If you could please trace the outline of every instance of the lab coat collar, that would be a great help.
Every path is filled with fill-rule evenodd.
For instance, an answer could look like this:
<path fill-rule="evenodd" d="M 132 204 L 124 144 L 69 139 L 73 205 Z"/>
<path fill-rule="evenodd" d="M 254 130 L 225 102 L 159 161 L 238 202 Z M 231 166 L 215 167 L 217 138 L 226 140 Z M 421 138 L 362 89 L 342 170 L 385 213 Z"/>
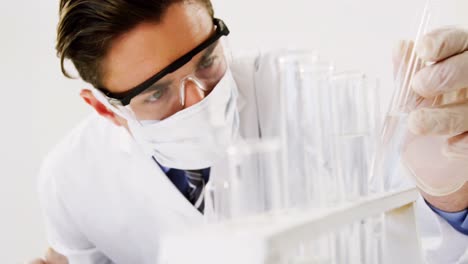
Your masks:
<path fill-rule="evenodd" d="M 117 136 L 117 141 L 121 150 L 125 153 L 131 154 L 135 149 L 135 142 L 132 136 L 128 130 L 122 127 L 119 128 L 121 128 Z"/>

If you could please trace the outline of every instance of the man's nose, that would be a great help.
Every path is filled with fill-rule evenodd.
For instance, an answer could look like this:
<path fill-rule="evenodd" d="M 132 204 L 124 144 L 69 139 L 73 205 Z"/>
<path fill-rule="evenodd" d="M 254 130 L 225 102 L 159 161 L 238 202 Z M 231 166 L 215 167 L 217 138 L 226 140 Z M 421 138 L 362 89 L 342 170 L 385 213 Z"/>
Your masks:
<path fill-rule="evenodd" d="M 205 94 L 204 87 L 202 87 L 200 83 L 195 80 L 189 79 L 188 79 L 184 81 L 184 82 L 185 96 L 185 100 L 184 109 L 192 106 L 204 99 L 206 95 Z"/>

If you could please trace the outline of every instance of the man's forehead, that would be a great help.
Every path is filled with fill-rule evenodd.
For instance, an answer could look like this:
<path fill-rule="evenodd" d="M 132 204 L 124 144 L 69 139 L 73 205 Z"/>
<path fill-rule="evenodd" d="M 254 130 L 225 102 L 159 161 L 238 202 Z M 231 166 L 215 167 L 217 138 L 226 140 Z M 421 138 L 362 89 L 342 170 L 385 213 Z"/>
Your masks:
<path fill-rule="evenodd" d="M 211 33 L 213 29 L 212 19 L 204 6 L 194 3 L 189 4 L 185 3 L 171 5 L 159 23 L 149 22 L 142 23 L 113 41 L 108 53 L 103 62 L 103 82 L 104 86 L 113 92 L 123 92 L 137 85 L 150 77 L 186 53 L 205 40 Z"/>

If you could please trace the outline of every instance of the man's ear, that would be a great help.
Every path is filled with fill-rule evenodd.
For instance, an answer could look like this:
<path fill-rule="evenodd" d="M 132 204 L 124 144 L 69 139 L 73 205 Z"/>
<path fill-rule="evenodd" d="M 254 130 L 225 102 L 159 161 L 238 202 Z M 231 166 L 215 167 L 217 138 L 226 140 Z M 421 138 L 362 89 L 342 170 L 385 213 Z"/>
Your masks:
<path fill-rule="evenodd" d="M 94 108 L 97 113 L 103 117 L 104 117 L 112 122 L 116 125 L 118 126 L 122 126 L 126 123 L 125 122 L 122 118 L 118 116 L 110 110 L 103 104 L 97 100 L 97 99 L 91 91 L 91 90 L 87 89 L 83 89 L 82 91 L 81 89 L 80 95 L 87 104 Z"/>

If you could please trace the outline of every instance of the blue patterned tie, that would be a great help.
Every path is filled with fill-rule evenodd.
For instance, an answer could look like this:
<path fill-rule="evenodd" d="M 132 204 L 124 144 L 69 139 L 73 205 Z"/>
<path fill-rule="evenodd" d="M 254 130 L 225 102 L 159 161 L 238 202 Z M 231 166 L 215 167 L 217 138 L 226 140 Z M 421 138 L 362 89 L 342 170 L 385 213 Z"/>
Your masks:
<path fill-rule="evenodd" d="M 180 192 L 185 197 L 197 208 L 203 215 L 204 211 L 204 191 L 206 182 L 209 180 L 210 168 L 203 169 L 199 170 L 183 170 L 168 168 L 161 166 L 153 156 L 153 159 L 165 173 L 166 175 Z"/>
<path fill-rule="evenodd" d="M 201 170 L 187 170 L 186 173 L 188 183 L 190 191 L 189 192 L 189 200 L 202 214 L 204 211 L 204 200 L 205 180 Z"/>

